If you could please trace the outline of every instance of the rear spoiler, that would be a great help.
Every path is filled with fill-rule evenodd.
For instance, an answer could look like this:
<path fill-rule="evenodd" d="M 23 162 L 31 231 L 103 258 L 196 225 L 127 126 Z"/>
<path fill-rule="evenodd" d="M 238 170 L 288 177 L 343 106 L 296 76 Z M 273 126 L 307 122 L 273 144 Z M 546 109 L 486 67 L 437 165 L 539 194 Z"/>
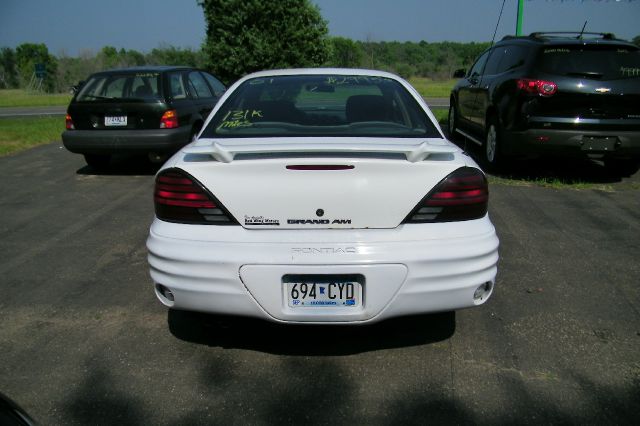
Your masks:
<path fill-rule="evenodd" d="M 232 162 L 237 154 L 320 154 L 324 153 L 351 154 L 403 154 L 409 162 L 417 162 L 422 161 L 434 154 L 452 154 L 460 150 L 456 147 L 448 144 L 440 139 L 424 141 L 418 144 L 407 144 L 343 143 L 320 142 L 302 143 L 259 143 L 249 144 L 235 143 L 223 144 L 215 140 L 210 141 L 201 139 L 196 144 L 183 148 L 183 153 L 190 154 L 209 155 L 219 162 L 228 163 Z"/>

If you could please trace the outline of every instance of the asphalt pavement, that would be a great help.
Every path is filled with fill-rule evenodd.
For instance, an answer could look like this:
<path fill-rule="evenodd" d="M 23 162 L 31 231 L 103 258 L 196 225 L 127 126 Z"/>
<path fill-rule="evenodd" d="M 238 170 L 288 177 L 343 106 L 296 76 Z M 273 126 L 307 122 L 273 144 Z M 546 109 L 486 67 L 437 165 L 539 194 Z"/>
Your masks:
<path fill-rule="evenodd" d="M 520 182 L 490 186 L 490 214 L 501 240 L 498 280 L 493 298 L 483 307 L 450 313 L 404 318 L 365 327 L 276 326 L 267 323 L 169 311 L 156 300 L 147 270 L 145 240 L 153 215 L 152 190 L 154 168 L 138 158 L 118 158 L 109 173 L 97 174 L 58 143 L 53 143 L 0 159 L 0 391 L 13 399 L 43 425 L 354 424 L 380 425 L 450 423 L 501 424 L 616 424 L 637 423 L 640 404 L 640 203 L 639 176 L 611 180 L 590 172 L 586 179 L 607 180 L 610 190 L 551 189 Z"/>

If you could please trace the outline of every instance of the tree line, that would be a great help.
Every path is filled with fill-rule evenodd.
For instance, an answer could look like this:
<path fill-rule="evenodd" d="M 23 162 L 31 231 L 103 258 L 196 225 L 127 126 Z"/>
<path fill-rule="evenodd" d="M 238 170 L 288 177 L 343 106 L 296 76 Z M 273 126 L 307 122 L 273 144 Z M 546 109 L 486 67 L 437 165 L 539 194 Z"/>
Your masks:
<path fill-rule="evenodd" d="M 167 46 L 156 48 L 146 53 L 135 50 L 105 46 L 97 52 L 84 51 L 75 57 L 51 54 L 45 44 L 24 43 L 14 49 L 7 47 L 0 48 L 0 89 L 28 88 L 35 74 L 35 64 L 44 64 L 45 70 L 42 88 L 48 92 L 65 92 L 92 73 L 108 69 L 150 65 L 186 65 L 205 69 L 216 73 L 216 69 L 211 63 L 203 49 L 197 50 Z M 450 42 L 428 43 L 424 41 L 418 42 L 388 42 L 356 41 L 341 37 L 327 37 L 325 45 L 325 56 L 319 66 L 379 69 L 394 72 L 406 78 L 417 76 L 438 79 L 450 78 L 453 70 L 464 67 L 468 68 L 473 61 L 489 44 L 485 43 L 456 43 Z M 217 73 L 228 84 L 238 77 L 230 75 L 222 75 Z M 256 63 L 256 69 L 268 68 Z"/>

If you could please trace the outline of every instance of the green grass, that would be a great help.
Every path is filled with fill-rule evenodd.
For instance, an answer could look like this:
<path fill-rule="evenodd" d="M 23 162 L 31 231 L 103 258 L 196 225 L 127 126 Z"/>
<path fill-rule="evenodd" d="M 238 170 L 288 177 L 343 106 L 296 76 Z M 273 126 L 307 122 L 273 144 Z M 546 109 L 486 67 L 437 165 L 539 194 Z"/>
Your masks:
<path fill-rule="evenodd" d="M 61 140 L 61 134 L 65 129 L 64 116 L 46 117 L 12 118 L 0 119 L 0 157 L 27 149 L 39 145 Z"/>
<path fill-rule="evenodd" d="M 18 89 L 5 89 L 0 91 L 0 107 L 20 107 L 43 106 L 65 106 L 69 104 L 72 96 L 69 94 L 52 94 L 28 92 L 29 91 Z"/>
<path fill-rule="evenodd" d="M 590 190 L 598 190 L 608 192 L 625 189 L 638 189 L 640 185 L 633 183 L 612 185 L 607 183 L 592 182 L 588 182 L 577 180 L 566 180 L 559 178 L 546 177 L 513 179 L 507 177 L 489 176 L 488 178 L 490 185 L 523 186 L 527 187 L 532 186 L 536 186 L 557 189 Z"/>
<path fill-rule="evenodd" d="M 440 81 L 436 81 L 423 77 L 412 77 L 407 81 L 424 97 L 445 98 L 449 98 L 451 90 L 458 80 L 454 79 Z"/>
<path fill-rule="evenodd" d="M 448 116 L 448 110 L 446 109 L 433 109 L 431 110 L 434 115 L 439 123 L 441 127 L 445 128 L 447 124 Z"/>

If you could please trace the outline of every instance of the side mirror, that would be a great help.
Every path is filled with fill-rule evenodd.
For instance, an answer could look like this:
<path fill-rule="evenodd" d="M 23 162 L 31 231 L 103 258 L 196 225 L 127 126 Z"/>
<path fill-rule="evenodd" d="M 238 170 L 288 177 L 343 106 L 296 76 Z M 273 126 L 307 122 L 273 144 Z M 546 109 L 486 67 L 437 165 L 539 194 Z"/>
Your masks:
<path fill-rule="evenodd" d="M 460 79 L 460 78 L 464 78 L 466 75 L 466 69 L 462 68 L 461 69 L 455 70 L 453 74 L 453 78 Z"/>

